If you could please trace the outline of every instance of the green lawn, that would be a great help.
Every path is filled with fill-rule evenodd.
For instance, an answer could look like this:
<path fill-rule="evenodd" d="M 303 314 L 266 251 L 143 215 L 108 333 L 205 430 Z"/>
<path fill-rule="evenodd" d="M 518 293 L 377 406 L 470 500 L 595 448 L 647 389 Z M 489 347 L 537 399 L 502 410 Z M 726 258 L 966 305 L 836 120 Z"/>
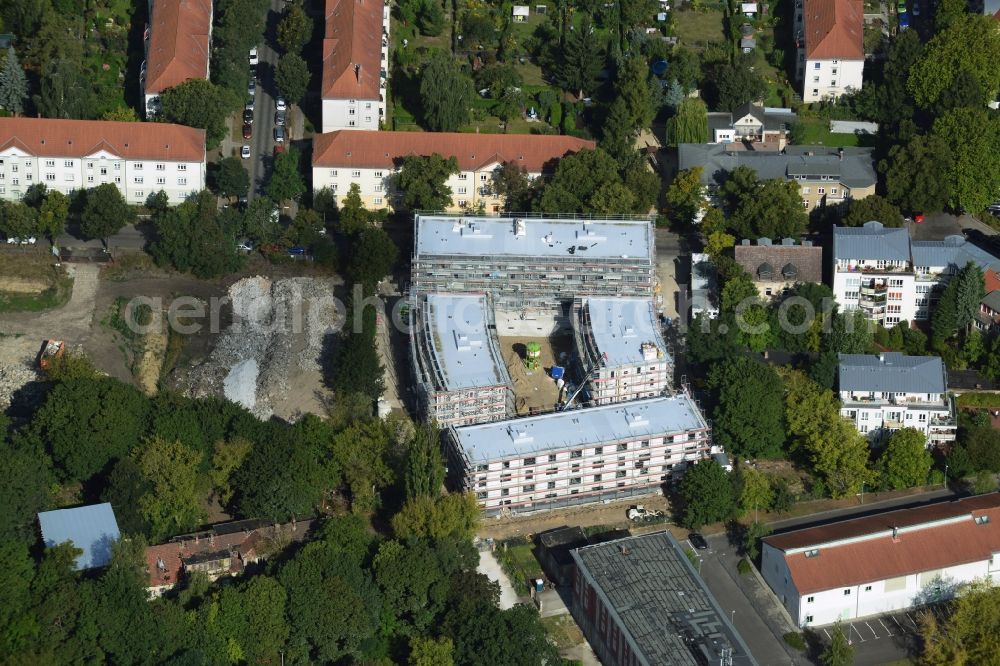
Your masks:
<path fill-rule="evenodd" d="M 721 10 L 696 11 L 685 8 L 674 12 L 674 19 L 676 26 L 676 33 L 680 42 L 689 47 L 702 47 L 714 43 L 725 43 L 726 37 L 723 26 L 724 15 Z"/>
<path fill-rule="evenodd" d="M 27 311 L 34 312 L 46 310 L 62 306 L 68 301 L 72 293 L 73 279 L 69 277 L 64 277 L 57 280 L 55 285 L 40 293 L 33 294 L 0 292 L 0 312 L 6 312 Z"/>
<path fill-rule="evenodd" d="M 802 145 L 819 145 L 841 147 L 870 146 L 874 145 L 874 136 L 868 135 L 844 134 L 834 134 L 829 131 L 829 120 L 825 119 L 804 117 L 800 116 L 795 134 L 796 143 Z"/>

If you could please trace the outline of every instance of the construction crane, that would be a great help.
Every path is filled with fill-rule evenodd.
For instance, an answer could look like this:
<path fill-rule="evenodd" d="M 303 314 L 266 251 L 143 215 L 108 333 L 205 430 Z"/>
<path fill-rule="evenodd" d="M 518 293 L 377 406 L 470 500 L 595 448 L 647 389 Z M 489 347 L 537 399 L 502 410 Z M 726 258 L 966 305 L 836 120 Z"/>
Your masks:
<path fill-rule="evenodd" d="M 573 401 L 599 369 L 599 366 L 595 364 L 591 366 L 578 386 L 566 399 L 559 407 L 557 411 L 563 411 L 571 405 Z"/>

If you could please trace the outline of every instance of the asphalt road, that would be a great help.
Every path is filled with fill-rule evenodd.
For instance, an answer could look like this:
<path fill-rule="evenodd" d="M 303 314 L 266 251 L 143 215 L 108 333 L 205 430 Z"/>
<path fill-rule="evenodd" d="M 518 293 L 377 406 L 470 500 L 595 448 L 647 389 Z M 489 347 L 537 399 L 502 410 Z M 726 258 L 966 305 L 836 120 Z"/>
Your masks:
<path fill-rule="evenodd" d="M 258 46 L 258 80 L 254 98 L 255 106 L 252 138 L 249 142 L 251 149 L 251 157 L 246 162 L 249 170 L 251 186 L 249 196 L 250 200 L 263 193 L 263 189 L 267 175 L 273 163 L 274 149 L 274 138 L 273 134 L 276 90 L 274 82 L 274 70 L 278 61 L 278 53 L 272 45 L 283 8 L 282 0 L 271 0 L 264 42 Z"/>
<path fill-rule="evenodd" d="M 108 238 L 108 248 L 113 254 L 116 249 L 133 250 L 142 250 L 149 239 L 143 228 L 150 223 L 139 222 L 139 224 L 126 226 L 118 233 Z M 56 246 L 67 248 L 99 248 L 104 247 L 99 239 L 84 239 L 79 230 L 70 226 L 65 233 L 57 237 Z"/>

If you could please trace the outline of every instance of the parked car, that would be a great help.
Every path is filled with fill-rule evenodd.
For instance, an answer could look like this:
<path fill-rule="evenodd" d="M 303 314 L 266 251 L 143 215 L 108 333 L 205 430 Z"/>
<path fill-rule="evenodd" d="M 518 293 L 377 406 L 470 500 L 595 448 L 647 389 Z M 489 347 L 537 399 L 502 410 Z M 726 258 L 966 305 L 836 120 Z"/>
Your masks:
<path fill-rule="evenodd" d="M 8 244 L 19 245 L 34 245 L 37 241 L 35 237 L 10 237 L 6 240 Z"/>
<path fill-rule="evenodd" d="M 257 47 L 254 47 L 249 50 L 249 64 L 252 66 L 256 66 L 259 61 L 258 55 L 258 51 Z"/>
<path fill-rule="evenodd" d="M 242 239 L 237 245 L 237 250 L 243 252 L 252 252 L 254 248 L 252 242 L 248 239 Z"/>
<path fill-rule="evenodd" d="M 280 96 L 276 98 L 276 111 L 285 111 L 287 108 L 286 101 Z"/>
<path fill-rule="evenodd" d="M 287 252 L 288 254 L 294 256 L 300 256 L 305 255 L 305 248 L 300 246 L 288 247 Z"/>
<path fill-rule="evenodd" d="M 286 112 L 282 111 L 278 111 L 275 113 L 275 117 L 274 121 L 276 125 L 285 126 Z"/>
<path fill-rule="evenodd" d="M 245 210 L 248 204 L 248 196 L 241 196 L 238 200 L 238 206 L 241 210 Z"/>
<path fill-rule="evenodd" d="M 899 14 L 898 21 L 899 30 L 901 31 L 909 28 L 909 22 L 907 14 L 903 13 L 904 14 Z"/>
<path fill-rule="evenodd" d="M 285 139 L 285 134 L 284 127 L 280 126 L 276 126 L 274 129 L 274 139 L 276 143 L 284 143 Z"/>
<path fill-rule="evenodd" d="M 246 103 L 245 106 L 245 111 L 250 111 L 251 113 L 253 112 L 255 108 L 254 103 L 254 98 L 250 97 Z"/>
<path fill-rule="evenodd" d="M 254 110 L 245 108 L 243 114 L 243 122 L 249 124 L 253 123 L 254 119 Z"/>
<path fill-rule="evenodd" d="M 251 150 L 249 145 L 243 145 L 241 151 L 241 159 L 249 159 L 251 155 Z"/>
<path fill-rule="evenodd" d="M 257 77 L 257 65 L 255 64 L 251 64 L 249 70 L 250 78 L 252 79 L 256 79 Z"/>
<path fill-rule="evenodd" d="M 251 78 L 248 82 L 248 96 L 252 98 L 255 96 L 256 85 L 256 81 Z"/>
<path fill-rule="evenodd" d="M 248 123 L 244 123 L 243 128 L 243 138 L 247 140 L 252 139 L 252 124 Z"/>
<path fill-rule="evenodd" d="M 703 550 L 708 549 L 708 544 L 704 537 L 698 533 L 691 533 L 688 535 L 688 539 L 695 548 L 699 550 Z"/>

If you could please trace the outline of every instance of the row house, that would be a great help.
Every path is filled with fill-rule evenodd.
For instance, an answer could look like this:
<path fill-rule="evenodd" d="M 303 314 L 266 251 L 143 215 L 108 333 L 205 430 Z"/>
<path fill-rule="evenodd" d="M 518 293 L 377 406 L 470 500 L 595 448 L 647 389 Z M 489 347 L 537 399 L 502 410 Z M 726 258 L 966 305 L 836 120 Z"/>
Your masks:
<path fill-rule="evenodd" d="M 941 358 L 933 356 L 908 356 L 898 352 L 886 352 L 876 355 L 839 354 L 838 389 L 841 402 L 841 415 L 853 422 L 859 431 L 874 442 L 883 442 L 893 431 L 903 428 L 915 428 L 925 435 L 928 446 L 954 442 L 957 424 L 954 404 L 947 391 L 947 373 Z"/>
<path fill-rule="evenodd" d="M 796 0 L 793 27 L 797 49 L 796 76 L 801 85 L 802 100 L 807 103 L 834 99 L 862 88 L 865 57 L 863 42 L 863 0 Z"/>
<path fill-rule="evenodd" d="M 148 10 L 151 20 L 145 31 L 144 38 L 145 59 L 140 68 L 140 84 L 146 118 L 155 117 L 161 111 L 160 95 L 166 90 L 190 80 L 209 78 L 211 42 L 213 19 L 213 0 L 149 0 Z"/>
<path fill-rule="evenodd" d="M 455 212 L 479 208 L 498 214 L 504 203 L 493 187 L 498 169 L 505 163 L 513 163 L 531 179 L 552 173 L 562 157 L 596 147 L 593 142 L 565 136 L 496 134 L 400 132 L 362 132 L 335 131 L 314 137 L 313 164 L 313 191 L 329 187 L 341 202 L 353 184 L 358 184 L 363 205 L 368 208 L 396 207 L 400 202 L 400 193 L 395 185 L 395 176 L 404 158 L 411 156 L 430 156 L 436 154 L 457 160 L 459 172 L 450 176 L 446 183 L 453 197 L 447 211 Z"/>
<path fill-rule="evenodd" d="M 379 130 L 385 118 L 387 86 L 390 19 L 390 3 L 383 0 L 326 0 L 321 89 L 322 132 L 332 132 L 338 130 Z"/>
<path fill-rule="evenodd" d="M 40 184 L 66 194 L 108 183 L 115 184 L 130 205 L 142 205 L 150 195 L 164 190 L 171 204 L 179 203 L 205 188 L 206 155 L 204 130 L 173 124 L 29 118 L 0 118 L 0 199 L 19 200 L 31 185 Z"/>
<path fill-rule="evenodd" d="M 973 581 L 1000 582 L 1000 493 L 991 493 L 948 502 L 880 513 L 763 538 L 761 574 L 798 627 L 816 627 L 920 607 L 950 599 Z"/>
<path fill-rule="evenodd" d="M 475 494 L 480 506 L 489 516 L 508 511 L 529 511 L 657 492 L 660 486 L 694 462 L 710 456 L 709 427 L 696 404 L 686 393 L 670 397 L 661 397 L 559 412 L 492 423 L 449 428 L 446 434 L 449 467 L 458 485 Z"/>

